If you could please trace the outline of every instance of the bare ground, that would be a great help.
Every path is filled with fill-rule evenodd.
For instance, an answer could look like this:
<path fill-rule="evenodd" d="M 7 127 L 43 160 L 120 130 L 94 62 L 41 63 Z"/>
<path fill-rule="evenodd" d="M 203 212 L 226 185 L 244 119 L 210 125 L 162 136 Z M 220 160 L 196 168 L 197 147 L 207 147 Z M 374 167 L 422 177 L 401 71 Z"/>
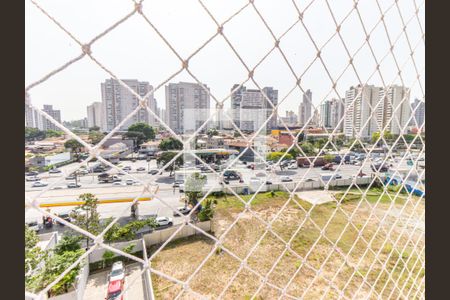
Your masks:
<path fill-rule="evenodd" d="M 307 299 L 335 299 L 341 297 L 356 299 L 397 298 L 412 299 L 418 288 L 418 284 L 425 275 L 422 268 L 424 259 L 424 200 L 406 199 L 399 201 L 366 202 L 354 197 L 336 207 L 336 203 L 328 203 L 313 207 L 308 203 L 299 199 L 290 200 L 285 193 L 279 192 L 275 195 L 260 194 L 252 202 L 252 214 L 244 211 L 243 204 L 233 197 L 219 199 L 213 222 L 214 234 L 217 238 L 224 234 L 223 245 L 226 250 L 214 249 L 215 241 L 200 234 L 196 236 L 172 242 L 156 256 L 152 263 L 152 267 L 176 279 L 184 281 L 190 278 L 190 288 L 195 292 L 213 299 L 221 295 L 225 299 L 250 299 L 254 294 L 256 299 L 277 299 L 282 295 L 274 286 L 285 289 L 290 296 Z M 173 299 L 181 292 L 181 299 L 198 299 L 195 294 L 182 292 L 182 286 L 154 274 L 152 276 L 157 299 Z M 267 227 L 265 223 L 274 219 L 271 232 L 266 232 Z M 247 258 L 247 268 L 240 269 L 240 260 Z M 239 221 L 229 230 L 230 225 L 239 217 Z M 262 283 L 261 278 L 267 276 L 267 284 Z M 290 240 L 290 250 L 284 245 Z M 425 289 L 421 285 L 418 295 Z M 280 210 L 287 201 L 285 208 Z"/>

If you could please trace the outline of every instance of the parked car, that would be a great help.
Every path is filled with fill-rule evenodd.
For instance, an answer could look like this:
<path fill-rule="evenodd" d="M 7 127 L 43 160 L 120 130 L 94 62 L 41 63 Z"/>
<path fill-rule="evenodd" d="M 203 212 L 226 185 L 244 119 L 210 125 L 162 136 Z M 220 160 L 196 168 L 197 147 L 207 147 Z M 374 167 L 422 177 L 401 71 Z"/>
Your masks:
<path fill-rule="evenodd" d="M 81 175 L 85 175 L 89 174 L 89 171 L 84 169 L 82 169 L 76 172 Z"/>
<path fill-rule="evenodd" d="M 372 164 L 371 167 L 372 171 L 377 172 L 377 171 L 380 172 L 386 172 L 390 169 L 389 168 L 387 165 L 382 165 L 379 163 L 375 164 Z"/>
<path fill-rule="evenodd" d="M 33 171 L 25 173 L 26 176 L 37 176 L 39 173 L 36 171 Z"/>
<path fill-rule="evenodd" d="M 342 175 L 340 174 L 335 174 L 334 178 L 337 179 L 342 179 Z"/>
<path fill-rule="evenodd" d="M 295 163 L 293 163 L 289 165 L 288 168 L 289 169 L 298 169 L 298 165 Z"/>
<path fill-rule="evenodd" d="M 66 187 L 62 186 L 56 186 L 51 189 L 55 190 L 63 189 Z"/>
<path fill-rule="evenodd" d="M 82 186 L 79 184 L 74 183 L 70 183 L 66 186 L 69 188 L 78 188 Z"/>
<path fill-rule="evenodd" d="M 38 181 L 37 181 L 33 183 L 32 186 L 33 187 L 44 187 L 48 185 L 49 184 L 44 182 Z"/>
<path fill-rule="evenodd" d="M 61 170 L 60 170 L 56 168 L 52 169 L 51 169 L 48 171 L 50 174 L 61 173 Z"/>
<path fill-rule="evenodd" d="M 158 217 L 155 219 L 157 224 L 159 225 L 157 226 L 168 226 L 166 225 L 170 226 L 173 225 L 173 221 L 172 218 L 166 217 Z"/>
<path fill-rule="evenodd" d="M 26 177 L 26 181 L 32 182 L 35 181 L 39 181 L 40 179 L 39 177 L 35 176 L 29 176 L 31 177 Z"/>
<path fill-rule="evenodd" d="M 282 182 L 291 182 L 294 180 L 289 176 L 282 176 L 280 177 L 281 181 Z"/>
<path fill-rule="evenodd" d="M 148 174 L 154 175 L 158 174 L 159 171 L 155 169 L 151 170 L 150 171 L 149 169 Z"/>
<path fill-rule="evenodd" d="M 108 285 L 106 300 L 123 300 L 123 295 L 119 298 L 121 299 L 118 298 L 121 294 L 124 288 L 124 282 L 120 280 L 115 280 L 117 281 L 110 281 Z"/>
<path fill-rule="evenodd" d="M 307 178 L 306 177 L 305 182 L 309 182 L 316 181 L 312 178 Z"/>
<path fill-rule="evenodd" d="M 144 167 L 139 167 L 135 170 L 140 171 L 144 171 L 147 169 Z"/>
<path fill-rule="evenodd" d="M 38 223 L 37 221 L 29 221 L 31 222 L 27 222 L 26 225 L 32 230 L 36 232 L 38 232 L 39 231 L 41 227 Z"/>
<path fill-rule="evenodd" d="M 133 179 L 128 179 L 125 181 L 126 185 L 132 185 L 136 183 Z"/>
<path fill-rule="evenodd" d="M 175 187 L 179 187 L 181 183 L 182 184 L 185 182 L 182 180 L 175 180 L 175 182 L 173 184 L 174 189 Z"/>
<path fill-rule="evenodd" d="M 177 212 L 175 212 L 172 214 L 176 217 L 177 216 L 186 215 L 191 211 L 191 208 L 190 208 L 186 206 L 182 206 L 177 208 Z"/>
<path fill-rule="evenodd" d="M 116 181 L 115 183 L 114 181 L 112 185 L 115 186 L 123 186 L 127 184 L 119 181 Z"/>
<path fill-rule="evenodd" d="M 112 266 L 111 272 L 110 273 L 108 277 L 109 277 L 109 282 L 117 281 L 121 281 L 123 282 L 125 278 L 125 269 L 122 261 L 116 261 Z"/>
<path fill-rule="evenodd" d="M 64 220 L 68 222 L 71 222 L 72 220 L 70 216 L 70 213 L 68 212 L 65 212 L 58 214 L 59 217 Z M 63 226 L 65 225 L 57 221 L 56 222 L 57 224 L 61 226 Z"/>
<path fill-rule="evenodd" d="M 323 170 L 333 170 L 333 164 L 331 163 L 329 163 L 325 165 L 320 169 Z"/>
<path fill-rule="evenodd" d="M 64 179 L 68 180 L 75 180 L 75 174 L 71 174 Z"/>
<path fill-rule="evenodd" d="M 130 171 L 133 169 L 129 166 L 126 166 L 122 168 L 122 170 L 126 171 Z"/>

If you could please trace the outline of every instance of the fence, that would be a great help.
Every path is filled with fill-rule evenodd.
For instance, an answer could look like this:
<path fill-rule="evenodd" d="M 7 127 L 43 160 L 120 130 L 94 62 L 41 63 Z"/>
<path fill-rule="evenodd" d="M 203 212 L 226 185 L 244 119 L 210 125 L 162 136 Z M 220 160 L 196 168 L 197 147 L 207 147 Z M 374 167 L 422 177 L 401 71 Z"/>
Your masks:
<path fill-rule="evenodd" d="M 250 0 L 240 5 L 229 2 L 218 4 L 197 0 L 198 6 L 180 9 L 185 22 L 170 19 L 171 13 L 185 2 L 165 8 L 142 1 L 128 1 L 129 7 L 102 32 L 85 25 L 94 32 L 91 39 L 70 28 L 71 23 L 58 15 L 58 10 L 47 9 L 46 4 L 31 0 L 29 9 L 35 9 L 78 48 L 77 54 L 25 86 L 25 101 L 38 114 L 84 146 L 90 154 L 80 166 L 94 159 L 121 170 L 100 156 L 100 147 L 134 117 L 145 113 L 156 120 L 164 132 L 184 146 L 161 169 L 166 169 L 183 155 L 189 155 L 220 176 L 228 169 L 217 172 L 192 151 L 191 143 L 221 115 L 245 149 L 234 159 L 236 163 L 249 150 L 261 161 L 265 161 L 264 152 L 255 150 L 252 143 L 267 131 L 267 125 L 278 119 L 281 127 L 294 141 L 277 161 L 275 167 L 293 150 L 314 162 L 326 149 L 335 151 L 341 148 L 331 136 L 342 130 L 347 138 L 346 152 L 356 149 L 367 155 L 363 162 L 369 164 L 371 151 L 366 142 L 387 147 L 381 164 L 385 164 L 397 144 L 406 149 L 399 163 L 406 161 L 414 148 L 425 155 L 425 121 L 421 109 L 425 101 L 423 56 L 425 40 L 422 1 L 318 1 L 278 1 L 270 7 L 261 0 Z M 245 298 L 294 299 L 304 298 L 325 299 L 379 298 L 384 299 L 424 299 L 424 229 L 424 199 L 408 193 L 400 197 L 401 189 L 393 192 L 376 171 L 370 179 L 352 180 L 339 196 L 332 195 L 336 206 L 307 205 L 295 195 L 299 189 L 322 188 L 325 192 L 331 185 L 306 182 L 309 169 L 298 181 L 280 184 L 290 196 L 262 206 L 255 201 L 263 183 L 247 201 L 232 189 L 225 187 L 244 206 L 240 212 L 234 207 L 219 211 L 216 221 L 220 226 L 213 235 L 199 224 L 188 222 L 143 238 L 147 244 L 162 243 L 155 252 L 142 259 L 121 251 L 121 245 L 104 244 L 103 236 L 120 217 L 97 235 L 65 221 L 39 207 L 41 196 L 60 182 L 52 183 L 42 191 L 25 197 L 27 206 L 53 218 L 94 241 L 94 245 L 43 289 L 26 292 L 28 298 L 42 299 L 71 269 L 102 248 L 143 264 L 142 273 L 151 270 L 155 288 L 166 298 Z M 32 102 L 38 93 L 35 88 L 44 86 L 84 60 L 103 71 L 136 100 L 131 112 L 121 118 L 97 146 L 90 145 Z M 139 29 L 145 28 L 128 59 L 140 58 L 139 64 L 158 58 L 151 68 L 162 65 L 154 86 L 143 94 L 119 78 L 130 73 L 103 59 L 96 46 L 136 19 L 140 21 Z M 183 73 L 197 86 L 197 99 L 204 98 L 216 109 L 203 121 L 197 122 L 189 135 L 182 137 L 175 123 L 182 114 L 171 119 L 157 114 L 149 99 Z M 265 112 L 261 124 L 250 133 L 243 131 L 237 115 L 231 116 L 224 104 L 227 100 L 233 110 L 256 104 Z M 209 241 L 198 248 L 185 246 L 190 252 L 182 257 L 165 247 L 176 238 L 195 232 Z M 155 174 L 142 181 L 130 174 L 132 178 L 143 183 L 143 189 L 163 206 L 176 211 L 165 193 L 158 192 Z M 307 143 L 297 143 L 299 137 L 313 125 L 319 127 L 328 137 L 315 153 Z M 228 67 L 239 65 L 233 75 L 233 89 L 223 97 L 199 80 L 225 81 Z M 301 98 L 299 130 L 294 133 L 280 114 L 282 105 L 297 105 Z M 326 115 L 328 100 L 340 107 L 333 127 Z M 137 53 L 149 32 L 153 38 L 151 49 L 140 57 Z M 324 87 L 318 101 L 313 101 L 309 86 Z M 112 6 L 108 3 L 95 12 L 103 21 Z M 270 80 L 285 85 L 279 95 L 269 88 Z M 161 19 L 167 19 L 176 25 L 170 30 L 160 26 Z M 411 142 L 404 139 L 411 126 L 416 128 Z M 205 201 L 211 190 L 198 201 L 188 217 Z M 424 174 L 425 170 L 417 170 L 417 157 L 409 170 Z M 77 3 L 83 14 L 94 10 Z M 159 289 L 156 285 L 169 283 L 173 288 Z M 44 53 L 55 46 L 46 40 Z M 132 29 L 121 38 L 138 35 Z M 125 60 L 124 55 L 116 55 L 113 61 Z M 218 52 L 210 49 L 215 43 L 220 44 Z M 411 105 L 410 97 L 413 93 L 418 101 Z M 174 42 L 174 36 L 183 38 L 184 43 Z M 161 11 L 167 13 L 167 18 L 157 18 Z M 335 174 L 344 166 L 342 161 L 335 169 Z M 212 30 L 201 37 L 204 27 Z M 357 191 L 352 203 L 348 196 Z M 351 87 L 342 95 L 343 85 Z M 155 50 L 156 44 L 163 45 L 159 52 Z M 280 10 L 286 13 L 274 18 Z M 136 202 L 139 194 L 124 212 Z M 182 259 L 187 269 L 178 264 Z M 212 58 L 204 54 L 212 50 Z M 362 171 L 363 164 L 354 174 Z M 125 290 L 134 288 L 131 283 Z"/>

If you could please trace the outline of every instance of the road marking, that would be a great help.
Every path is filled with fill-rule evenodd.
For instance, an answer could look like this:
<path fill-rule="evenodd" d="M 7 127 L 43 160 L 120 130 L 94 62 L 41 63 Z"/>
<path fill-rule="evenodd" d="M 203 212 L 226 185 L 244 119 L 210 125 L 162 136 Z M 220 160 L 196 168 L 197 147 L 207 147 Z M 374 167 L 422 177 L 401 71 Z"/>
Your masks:
<path fill-rule="evenodd" d="M 65 202 L 58 202 L 46 203 L 42 203 L 38 206 L 43 207 L 50 207 L 71 206 L 77 206 L 81 205 L 85 203 L 84 201 L 69 201 Z M 136 198 L 123 198 L 119 199 L 108 199 L 98 200 L 98 204 L 103 204 L 120 203 L 131 202 Z M 143 197 L 138 199 L 138 201 L 150 201 L 153 199 L 149 197 Z"/>

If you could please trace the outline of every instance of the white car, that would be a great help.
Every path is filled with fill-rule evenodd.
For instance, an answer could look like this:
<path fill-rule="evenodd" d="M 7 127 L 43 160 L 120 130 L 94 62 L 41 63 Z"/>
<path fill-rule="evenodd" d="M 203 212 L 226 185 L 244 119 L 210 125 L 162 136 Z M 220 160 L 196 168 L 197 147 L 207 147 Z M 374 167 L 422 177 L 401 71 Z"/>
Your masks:
<path fill-rule="evenodd" d="M 282 176 L 280 177 L 281 181 L 282 182 L 291 182 L 294 180 L 289 176 Z"/>
<path fill-rule="evenodd" d="M 132 185 L 136 183 L 133 179 L 128 179 L 125 181 L 126 185 Z"/>
<path fill-rule="evenodd" d="M 289 164 L 288 169 L 298 169 L 298 165 L 295 163 L 294 163 L 290 165 Z"/>
<path fill-rule="evenodd" d="M 30 221 L 32 222 L 27 222 L 26 225 L 32 230 L 36 232 L 38 232 L 40 229 L 40 227 L 37 221 Z"/>
<path fill-rule="evenodd" d="M 26 181 L 39 181 L 40 179 L 39 177 L 35 176 L 28 176 L 27 178 L 26 176 Z"/>
<path fill-rule="evenodd" d="M 114 181 L 112 185 L 115 186 L 122 186 L 127 185 L 125 183 L 116 181 L 115 183 Z"/>
<path fill-rule="evenodd" d="M 109 275 L 109 282 L 117 281 L 118 280 L 123 281 L 125 277 L 125 269 L 123 264 L 122 261 L 118 261 L 113 264 L 111 272 Z"/>
<path fill-rule="evenodd" d="M 33 187 L 44 187 L 48 185 L 49 184 L 44 182 L 38 181 L 37 181 L 33 183 L 32 186 Z"/>
<path fill-rule="evenodd" d="M 158 217 L 155 219 L 159 227 L 160 226 L 165 226 L 169 225 L 169 226 L 173 225 L 173 223 L 172 218 L 168 217 Z"/>
<path fill-rule="evenodd" d="M 147 169 L 144 167 L 139 167 L 135 170 L 140 171 L 144 171 Z"/>
<path fill-rule="evenodd" d="M 70 183 L 66 186 L 69 188 L 78 188 L 82 186 L 79 184 L 74 183 Z"/>

